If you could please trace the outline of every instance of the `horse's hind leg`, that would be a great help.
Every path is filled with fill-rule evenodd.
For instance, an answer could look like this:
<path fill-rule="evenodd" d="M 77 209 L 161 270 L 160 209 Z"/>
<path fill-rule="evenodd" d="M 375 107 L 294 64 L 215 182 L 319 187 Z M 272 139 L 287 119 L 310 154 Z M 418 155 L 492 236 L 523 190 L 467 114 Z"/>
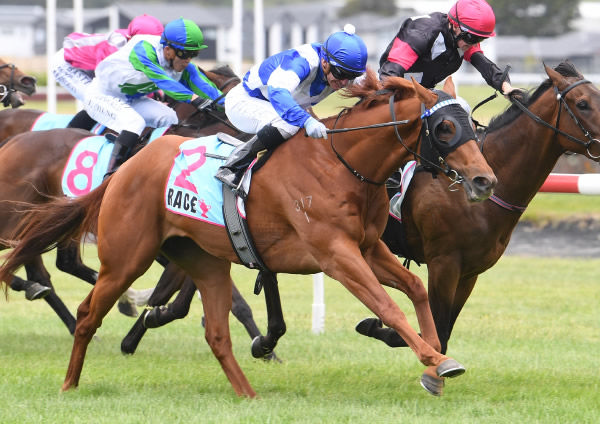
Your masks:
<path fill-rule="evenodd" d="M 29 281 L 35 281 L 52 289 L 44 297 L 44 299 L 55 312 L 67 327 L 70 333 L 73 334 L 75 329 L 75 318 L 68 309 L 64 303 L 56 293 L 50 280 L 50 276 L 43 263 L 41 256 L 39 256 L 25 265 L 26 274 Z"/>
<path fill-rule="evenodd" d="M 229 268 L 230 264 L 219 260 L 218 267 L 220 271 L 203 280 L 195 280 L 200 282 L 199 287 L 201 294 L 206 320 L 206 326 L 205 337 L 213 353 L 220 363 L 235 392 L 239 396 L 255 397 L 256 393 L 251 386 L 233 355 L 229 326 L 229 312 L 231 308 L 233 282 L 224 268 Z M 215 266 L 209 266 L 210 271 L 215 271 Z"/>
<path fill-rule="evenodd" d="M 189 312 L 190 306 L 197 289 L 192 279 L 186 276 L 179 292 L 174 301 L 165 306 L 164 305 L 155 307 L 146 314 L 144 324 L 146 328 L 157 328 L 165 325 L 175 320 L 184 318 Z"/>
<path fill-rule="evenodd" d="M 165 242 L 162 247 L 162 251 L 186 271 L 196 284 L 201 293 L 206 321 L 205 338 L 236 393 L 241 396 L 255 397 L 256 394 L 242 371 L 233 354 L 232 345 L 229 329 L 229 314 L 232 302 L 232 288 L 233 282 L 230 276 L 231 262 L 217 258 L 206 253 L 189 238 L 177 238 L 173 237 Z"/>
<path fill-rule="evenodd" d="M 121 351 L 125 354 L 133 354 L 144 335 L 147 329 L 145 322 L 148 315 L 160 306 L 165 304 L 172 297 L 175 292 L 181 288 L 186 278 L 185 272 L 175 265 L 165 260 L 164 264 L 165 268 L 152 294 L 148 300 L 148 306 L 154 306 L 155 308 L 151 310 L 144 310 L 136 322 L 122 341 L 121 346 Z M 191 282 L 193 292 L 196 291 L 195 283 Z"/>
<path fill-rule="evenodd" d="M 99 274 L 94 270 L 88 267 L 82 262 L 80 252 L 80 246 L 78 242 L 74 241 L 70 241 L 63 244 L 59 244 L 57 247 L 56 262 L 56 267 L 60 270 L 76 277 L 93 285 L 94 285 Z"/>
<path fill-rule="evenodd" d="M 145 242 L 136 244 L 136 250 L 132 251 L 132 255 L 123 255 L 121 250 L 114 248 L 131 245 L 127 242 L 127 236 L 136 232 L 132 230 L 127 234 L 122 232 L 112 237 L 107 236 L 99 245 L 99 256 L 101 264 L 98 280 L 90 293 L 79 307 L 77 313 L 77 323 L 74 336 L 74 341 L 68 369 L 62 388 L 63 391 L 78 385 L 88 344 L 105 316 L 126 288 L 149 268 L 156 253 L 154 248 L 158 243 L 154 244 L 148 235 Z"/>

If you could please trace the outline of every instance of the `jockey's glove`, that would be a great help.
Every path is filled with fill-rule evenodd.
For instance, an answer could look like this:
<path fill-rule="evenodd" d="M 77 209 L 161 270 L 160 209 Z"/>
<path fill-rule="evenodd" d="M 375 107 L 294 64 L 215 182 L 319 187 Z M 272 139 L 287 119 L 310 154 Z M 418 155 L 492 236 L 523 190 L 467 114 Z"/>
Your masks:
<path fill-rule="evenodd" d="M 201 111 L 208 108 L 212 105 L 213 101 L 212 99 L 204 99 L 200 97 L 196 97 L 191 103 L 197 109 Z"/>
<path fill-rule="evenodd" d="M 326 139 L 328 138 L 327 133 L 327 127 L 321 122 L 313 117 L 309 117 L 306 121 L 304 125 L 307 135 L 313 138 L 321 138 Z"/>

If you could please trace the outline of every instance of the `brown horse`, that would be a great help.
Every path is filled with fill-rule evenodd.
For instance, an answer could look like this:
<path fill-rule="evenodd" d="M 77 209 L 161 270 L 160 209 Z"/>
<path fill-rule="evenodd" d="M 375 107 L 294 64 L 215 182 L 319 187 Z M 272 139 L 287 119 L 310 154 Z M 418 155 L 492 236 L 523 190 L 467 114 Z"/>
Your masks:
<path fill-rule="evenodd" d="M 61 181 L 63 169 L 72 149 L 81 139 L 91 135 L 87 132 L 72 130 L 64 130 L 36 133 L 29 132 L 35 121 L 45 112 L 37 110 L 23 109 L 5 109 L 0 112 L 0 134 L 7 138 L 17 135 L 6 147 L 0 150 L 0 158 L 6 165 L 0 171 L 0 178 L 4 183 L 0 189 L 0 197 L 3 201 L 0 207 L 0 236 L 5 238 L 12 233 L 12 227 L 21 213 L 9 203 L 23 201 L 21 202 L 40 203 L 47 202 L 50 198 L 62 195 Z M 27 299 L 32 300 L 48 295 L 45 299 L 62 319 L 72 333 L 75 328 L 75 319 L 55 292 L 48 289 L 52 287 L 49 275 L 40 257 L 25 265 L 27 276 L 27 281 L 15 276 L 8 281 L 13 289 L 25 291 Z M 191 136 L 204 135 L 220 130 L 238 134 L 229 126 L 223 124 L 224 114 L 207 109 L 201 114 L 192 106 L 184 103 L 172 104 L 182 121 L 180 125 L 170 128 L 167 132 Z M 56 263 L 57 268 L 92 284 L 96 282 L 97 272 L 81 263 L 78 243 L 67 243 L 58 245 Z M 225 92 L 239 80 L 227 66 L 206 73 L 209 78 Z M 128 296 L 119 301 L 119 308 L 122 312 L 133 316 L 137 315 L 132 299 L 133 290 L 128 290 Z M 244 318 L 252 316 L 244 308 L 245 302 L 242 302 L 238 316 Z M 175 275 L 174 269 L 168 275 Z"/>
<path fill-rule="evenodd" d="M 513 99 L 513 104 L 508 110 L 491 121 L 482 144 L 482 152 L 497 176 L 499 182 L 492 197 L 483 203 L 471 205 L 461 193 L 446 190 L 443 182 L 426 172 L 416 172 L 402 205 L 402 224 L 391 216 L 383 238 L 394 254 L 427 264 L 429 301 L 444 354 L 452 329 L 476 282 L 479 275 L 494 265 L 505 251 L 518 220 L 563 153 L 575 152 L 597 161 L 600 155 L 600 91 L 567 62 L 557 66 L 555 70 L 545 67 L 548 78 L 523 103 L 529 111 L 523 112 L 518 98 Z M 356 327 L 359 332 L 382 340 L 394 347 L 407 345 L 394 330 L 381 327 L 381 321 L 369 317 Z"/>
<path fill-rule="evenodd" d="M 465 370 L 458 362 L 439 353 L 440 346 L 424 286 L 420 279 L 403 267 L 380 239 L 387 221 L 389 200 L 383 183 L 407 159 L 418 143 L 423 122 L 430 123 L 429 118 L 421 119 L 423 105 L 429 113 L 435 111 L 439 95 L 400 78 L 387 78 L 383 92 L 374 73 L 369 71 L 367 79 L 351 88 L 351 95 L 363 97 L 362 101 L 338 117 L 325 119 L 325 125 L 346 128 L 366 125 L 371 128 L 341 133 L 324 141 L 308 140 L 300 132 L 275 150 L 254 178 L 245 209 L 256 246 L 265 264 L 274 272 L 308 274 L 322 271 L 340 282 L 363 303 L 406 339 L 420 361 L 427 367 L 420 381 L 430 392 L 441 394 L 444 378 L 462 374 Z M 188 140 L 178 136 L 164 136 L 143 149 L 93 192 L 73 200 L 58 199 L 23 218 L 23 227 L 16 237 L 19 241 L 0 270 L 1 281 L 22 264 L 63 240 L 67 240 L 97 229 L 99 255 L 101 266 L 97 283 L 79 308 L 71 360 L 62 389 L 66 390 L 78 385 L 88 344 L 105 316 L 122 292 L 149 267 L 159 251 L 186 270 L 200 290 L 206 318 L 206 339 L 237 394 L 252 397 L 256 394 L 233 356 L 228 321 L 232 295 L 231 262 L 239 262 L 225 229 L 165 210 L 164 186 L 181 143 Z M 442 120 L 431 122 L 431 133 L 438 149 L 444 150 L 445 162 L 462 178 L 464 188 L 475 201 L 489 196 L 497 180 L 472 139 L 462 144 L 455 143 L 456 119 L 446 118 L 441 107 Z M 382 283 L 399 287 L 413 302 L 423 337 L 419 336 L 384 289 Z M 407 125 L 378 126 L 389 120 L 390 112 L 407 120 Z"/>
<path fill-rule="evenodd" d="M 36 89 L 36 81 L 35 77 L 26 75 L 13 64 L 0 59 L 0 102 L 6 107 L 10 106 L 13 108 L 17 108 L 25 103 L 25 102 L 19 92 L 23 93 L 29 96 L 35 93 Z"/>

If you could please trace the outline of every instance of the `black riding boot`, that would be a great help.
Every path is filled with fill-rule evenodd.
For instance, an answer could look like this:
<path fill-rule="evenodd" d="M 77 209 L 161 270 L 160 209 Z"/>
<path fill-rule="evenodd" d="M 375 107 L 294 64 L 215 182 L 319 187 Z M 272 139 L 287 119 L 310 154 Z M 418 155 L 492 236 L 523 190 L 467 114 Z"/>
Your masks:
<path fill-rule="evenodd" d="M 92 129 L 97 122 L 89 116 L 85 110 L 81 110 L 74 116 L 67 126 L 67 128 L 76 128 L 83 129 L 89 131 Z"/>
<path fill-rule="evenodd" d="M 257 135 L 245 143 L 235 148 L 228 158 L 225 164 L 220 167 L 215 176 L 219 180 L 233 189 L 237 189 L 239 185 L 244 172 L 260 151 L 265 150 L 271 151 L 279 145 L 283 143 L 285 139 L 281 134 L 278 129 L 268 124 L 260 130 Z"/>
<path fill-rule="evenodd" d="M 114 145 L 107 172 L 104 177 L 105 178 L 115 172 L 131 155 L 132 150 L 138 142 L 139 136 L 135 133 L 125 130 L 123 130 L 115 140 Z"/>

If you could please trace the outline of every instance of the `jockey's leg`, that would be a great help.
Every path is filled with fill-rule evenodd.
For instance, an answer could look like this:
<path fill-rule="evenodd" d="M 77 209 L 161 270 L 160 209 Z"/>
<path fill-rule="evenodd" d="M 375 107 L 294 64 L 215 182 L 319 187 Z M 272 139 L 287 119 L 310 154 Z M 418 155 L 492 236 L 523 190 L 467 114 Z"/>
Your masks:
<path fill-rule="evenodd" d="M 251 139 L 247 142 L 235 148 L 224 165 L 220 167 L 215 176 L 219 180 L 232 188 L 237 189 L 245 170 L 255 158 L 258 153 L 263 150 L 272 150 L 286 140 L 278 129 L 270 125 L 266 125 Z"/>
<path fill-rule="evenodd" d="M 67 125 L 67 128 L 76 128 L 83 129 L 89 131 L 96 125 L 96 121 L 90 117 L 88 113 L 84 110 L 80 110 Z"/>
<path fill-rule="evenodd" d="M 106 176 L 110 175 L 116 171 L 131 155 L 131 152 L 138 142 L 139 136 L 135 133 L 124 129 L 115 140 L 113 149 L 107 171 Z"/>

